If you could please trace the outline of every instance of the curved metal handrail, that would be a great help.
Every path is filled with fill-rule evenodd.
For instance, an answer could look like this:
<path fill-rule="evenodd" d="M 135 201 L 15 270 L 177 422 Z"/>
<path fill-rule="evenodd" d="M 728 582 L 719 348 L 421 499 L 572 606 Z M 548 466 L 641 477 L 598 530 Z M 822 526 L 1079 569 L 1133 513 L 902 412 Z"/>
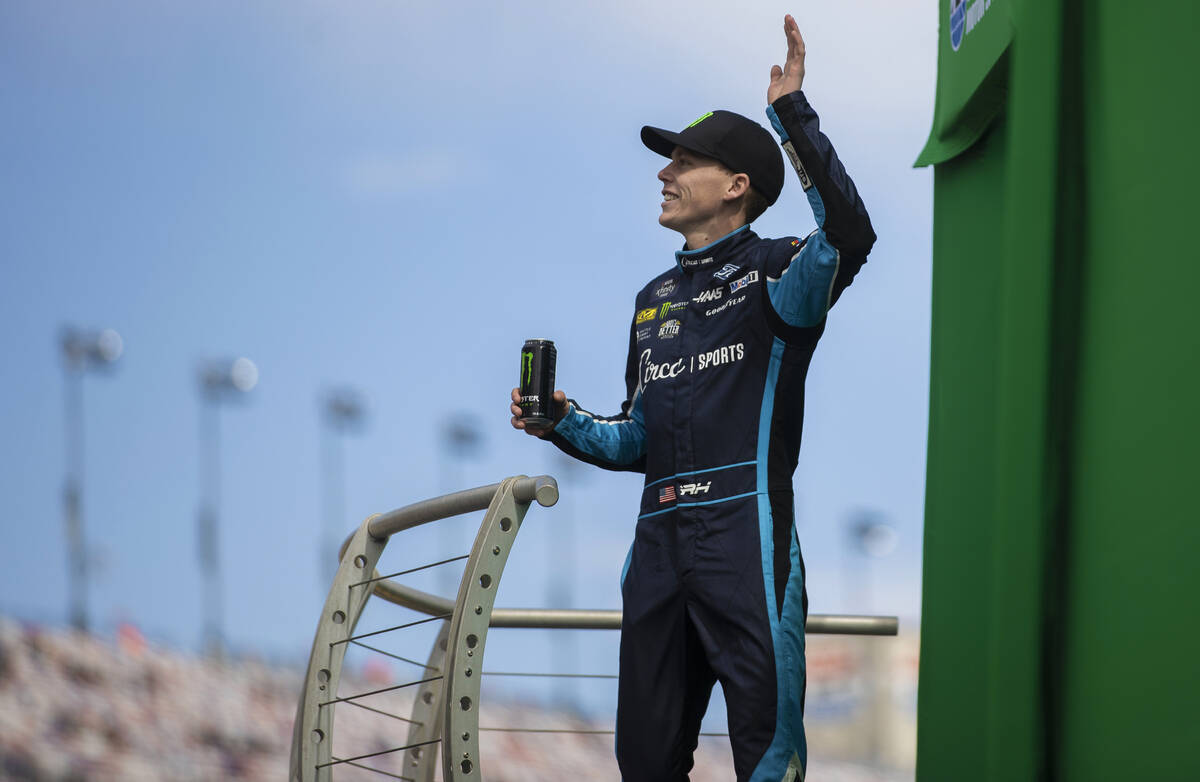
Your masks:
<path fill-rule="evenodd" d="M 445 518 L 488 508 L 468 565 L 478 561 L 485 529 L 495 528 L 514 535 L 531 501 L 552 506 L 558 499 L 557 483 L 551 476 L 515 476 L 499 483 L 440 496 L 366 519 L 339 549 L 339 564 L 316 631 L 294 727 L 289 779 L 299 782 L 331 780 L 332 766 L 348 760 L 332 758 L 333 704 L 350 699 L 337 696 L 344 657 L 355 628 L 378 576 L 375 568 L 391 534 Z M 418 685 L 407 745 L 395 751 L 404 751 L 414 780 L 432 782 L 434 770 L 433 753 L 421 751 L 446 736 L 441 718 L 447 712 L 444 682 L 451 681 L 454 655 L 446 653 L 458 643 L 477 645 L 480 658 L 486 629 L 466 634 L 459 632 L 465 620 L 463 611 L 446 610 L 431 617 L 448 619 L 430 653 L 424 678 L 411 684 Z M 474 597 L 473 605 L 492 607 L 477 591 L 485 588 L 493 595 L 511 545 L 505 545 L 494 575 L 488 573 L 487 585 L 471 589 L 465 577 L 459 593 L 459 603 Z M 470 732 L 472 767 L 477 770 L 477 729 Z M 466 674 L 475 681 L 473 704 L 478 704 L 478 677 Z M 443 767 L 450 768 L 446 748 L 447 742 L 443 742 Z M 451 696 L 464 688 L 450 688 Z"/>
<path fill-rule="evenodd" d="M 480 778 L 478 735 L 479 684 L 487 632 L 490 627 L 620 630 L 622 611 L 494 608 L 495 595 L 516 534 L 531 502 L 552 506 L 558 499 L 558 485 L 551 476 L 515 476 L 501 482 L 437 497 L 367 518 L 340 547 L 338 568 L 318 624 L 294 727 L 290 779 L 295 782 L 330 781 L 333 766 L 361 759 L 332 757 L 333 704 L 388 690 L 417 685 L 405 746 L 372 755 L 404 751 L 406 780 L 433 782 L 435 773 L 433 745 L 440 742 L 444 781 L 473 782 Z M 367 602 L 372 595 L 430 617 L 404 626 L 444 620 L 418 681 L 356 696 L 338 697 L 338 686 L 347 645 L 375 632 L 356 637 L 353 632 Z M 376 564 L 390 537 L 400 531 L 487 508 L 471 550 L 455 601 L 425 592 L 378 575 Z M 807 617 L 806 632 L 816 634 L 897 635 L 899 622 L 894 616 L 813 615 Z"/>

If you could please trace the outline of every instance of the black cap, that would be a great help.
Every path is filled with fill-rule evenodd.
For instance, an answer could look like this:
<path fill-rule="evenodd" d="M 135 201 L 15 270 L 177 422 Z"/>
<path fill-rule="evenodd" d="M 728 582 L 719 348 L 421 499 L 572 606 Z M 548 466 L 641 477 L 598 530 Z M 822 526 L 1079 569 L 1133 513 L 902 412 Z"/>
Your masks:
<path fill-rule="evenodd" d="M 717 160 L 735 173 L 747 173 L 751 185 L 765 197 L 769 204 L 774 204 L 782 190 L 784 179 L 784 167 L 780 150 L 771 134 L 758 123 L 734 112 L 717 110 L 705 114 L 677 133 L 649 126 L 641 128 L 641 140 L 650 150 L 669 158 L 676 146 Z"/>

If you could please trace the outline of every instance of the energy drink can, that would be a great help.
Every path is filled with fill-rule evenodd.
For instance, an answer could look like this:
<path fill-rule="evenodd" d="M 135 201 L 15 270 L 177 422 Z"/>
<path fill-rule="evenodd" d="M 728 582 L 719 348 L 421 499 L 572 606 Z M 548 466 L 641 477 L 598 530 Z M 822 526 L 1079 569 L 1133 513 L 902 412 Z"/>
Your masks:
<path fill-rule="evenodd" d="M 555 423 L 555 414 L 553 396 L 555 384 L 556 349 L 552 340 L 538 339 L 525 340 L 521 353 L 521 361 L 519 391 L 520 398 L 519 405 L 522 411 L 521 420 L 539 426 L 547 426 Z"/>

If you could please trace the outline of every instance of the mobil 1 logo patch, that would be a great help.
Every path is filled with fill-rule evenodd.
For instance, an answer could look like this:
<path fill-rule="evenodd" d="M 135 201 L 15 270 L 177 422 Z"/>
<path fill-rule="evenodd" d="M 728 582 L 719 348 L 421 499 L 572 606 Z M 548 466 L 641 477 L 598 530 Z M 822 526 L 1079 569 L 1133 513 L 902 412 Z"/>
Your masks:
<path fill-rule="evenodd" d="M 757 270 L 753 270 L 740 278 L 730 283 L 730 294 L 734 293 L 750 284 L 758 281 L 759 275 Z"/>

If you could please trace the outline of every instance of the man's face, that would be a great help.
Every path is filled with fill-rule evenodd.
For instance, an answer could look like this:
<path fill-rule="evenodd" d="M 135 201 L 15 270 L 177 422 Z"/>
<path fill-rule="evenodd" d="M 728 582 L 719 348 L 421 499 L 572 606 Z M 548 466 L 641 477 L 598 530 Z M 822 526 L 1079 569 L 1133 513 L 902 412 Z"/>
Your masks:
<path fill-rule="evenodd" d="M 677 146 L 672 153 L 671 162 L 658 173 L 658 178 L 663 184 L 662 192 L 664 199 L 661 204 L 660 225 L 684 233 L 703 226 L 718 215 L 724 203 L 724 196 L 728 191 L 734 175 L 719 162 Z"/>

